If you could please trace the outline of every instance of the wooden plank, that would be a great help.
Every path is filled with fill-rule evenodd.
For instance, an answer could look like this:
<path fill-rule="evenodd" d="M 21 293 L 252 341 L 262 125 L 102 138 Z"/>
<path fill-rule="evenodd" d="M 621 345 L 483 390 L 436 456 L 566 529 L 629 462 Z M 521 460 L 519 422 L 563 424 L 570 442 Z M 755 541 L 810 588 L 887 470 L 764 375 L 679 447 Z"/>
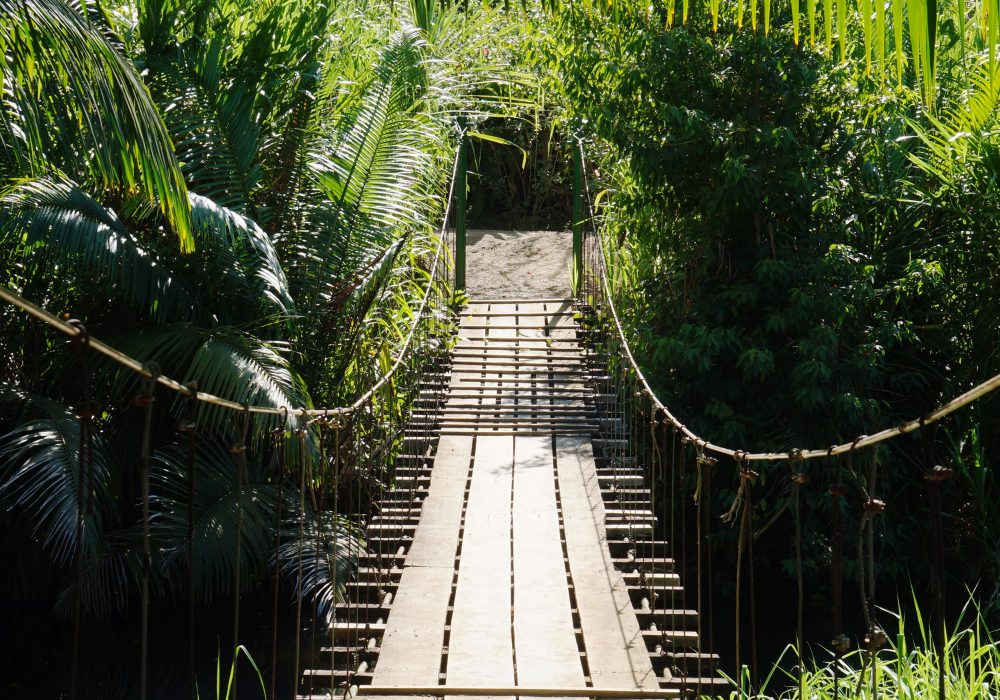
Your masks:
<path fill-rule="evenodd" d="M 583 431 L 598 432 L 597 424 L 573 421 L 557 422 L 543 418 L 538 420 L 527 419 L 518 421 L 511 420 L 503 421 L 480 420 L 476 419 L 468 420 L 444 420 L 440 425 L 441 430 L 460 429 L 476 429 L 483 433 L 493 430 L 524 430 L 529 431 L 533 429 L 556 431 L 563 429 L 575 431 Z"/>
<path fill-rule="evenodd" d="M 498 359 L 518 359 L 521 353 L 530 351 L 550 353 L 557 359 L 566 359 L 587 358 L 581 353 L 579 348 L 565 345 L 551 346 L 544 344 L 532 345 L 514 344 L 501 346 L 499 342 L 495 341 L 478 347 L 467 344 L 463 346 L 463 352 L 467 353 L 484 349 L 486 353 L 485 357 L 494 357 Z M 536 338 L 532 339 L 522 338 L 520 340 L 544 341 L 546 338 Z M 466 355 L 462 355 L 463 359 L 478 359 L 474 357 L 470 358 Z"/>
<path fill-rule="evenodd" d="M 421 511 L 419 525 L 404 563 L 404 567 L 444 567 L 452 572 L 461 524 L 461 515 L 472 452 L 472 440 L 467 438 L 443 437 L 439 442 L 431 473 L 431 480 Z"/>
<path fill-rule="evenodd" d="M 526 434 L 524 429 L 500 429 L 496 430 L 473 428 L 448 428 L 441 431 L 440 435 L 469 436 L 522 436 Z M 547 435 L 581 435 L 588 436 L 592 435 L 593 431 L 588 429 L 578 431 L 573 429 L 561 428 L 555 429 L 545 428 L 530 431 L 530 435 L 534 436 Z"/>
<path fill-rule="evenodd" d="M 504 349 L 525 350 L 547 350 L 551 349 L 555 352 L 563 352 L 568 357 L 573 353 L 581 352 L 580 339 L 571 337 L 561 339 L 549 336 L 535 336 L 520 335 L 507 338 L 496 336 L 486 339 L 480 347 Z M 474 338 L 466 340 L 463 344 L 463 349 L 476 348 L 470 344 L 481 340 Z M 518 333 L 523 333 L 523 331 L 511 331 Z"/>
<path fill-rule="evenodd" d="M 511 629 L 511 573 L 510 546 L 513 437 L 480 436 L 477 440 L 473 473 L 466 511 L 464 532 L 451 627 L 447 668 L 447 683 L 454 685 L 511 687 L 514 683 L 513 648 Z"/>
<path fill-rule="evenodd" d="M 452 399 L 461 398 L 491 399 L 494 403 L 484 403 L 483 406 L 488 407 L 493 405 L 497 399 L 511 399 L 518 398 L 529 399 L 553 396 L 558 398 L 569 397 L 587 398 L 593 396 L 591 390 L 583 388 L 544 387 L 516 388 L 505 388 L 501 386 L 476 388 L 463 386 L 460 391 L 451 391 L 448 403 L 451 403 Z"/>
<path fill-rule="evenodd" d="M 404 563 L 404 568 L 382 640 L 379 660 L 372 682 L 387 686 L 413 683 L 438 684 L 447 614 L 454 571 L 454 560 L 461 523 L 461 514 L 472 451 L 471 437 L 443 436 L 440 440 L 431 475 L 431 480 L 421 513 L 420 523 Z"/>
<path fill-rule="evenodd" d="M 556 436 L 556 462 L 568 555 L 590 672 L 593 685 L 599 688 L 658 688 L 658 683 L 622 576 L 614 567 L 607 545 L 603 503 L 590 441 L 586 438 Z"/>
<path fill-rule="evenodd" d="M 545 350 L 530 348 L 516 348 L 512 350 L 499 349 L 482 346 L 479 350 L 468 349 L 456 350 L 453 354 L 453 358 L 473 359 L 492 358 L 490 359 L 545 360 L 561 359 L 561 357 L 554 357 L 549 350 Z"/>
<path fill-rule="evenodd" d="M 523 310 L 519 308 L 515 315 L 519 318 L 540 317 L 549 317 L 563 315 L 569 315 L 578 313 L 572 309 L 554 310 L 549 311 L 541 310 Z M 459 315 L 463 318 L 478 317 L 491 317 L 496 315 L 496 312 L 490 311 L 485 311 L 476 310 L 472 311 L 464 311 Z"/>
<path fill-rule="evenodd" d="M 558 321 L 542 324 L 518 324 L 512 321 L 505 320 L 513 317 L 507 316 L 495 316 L 490 319 L 496 319 L 495 323 L 486 324 L 478 323 L 462 323 L 462 329 L 490 330 L 540 331 L 541 332 L 550 329 L 554 330 L 557 329 L 575 331 L 576 325 L 570 318 L 568 323 L 562 323 Z"/>
<path fill-rule="evenodd" d="M 555 493 L 551 437 L 519 437 L 515 439 L 513 495 L 514 638 L 518 685 L 546 687 L 583 688 L 585 682 L 573 625 L 564 565 Z"/>
<path fill-rule="evenodd" d="M 479 686 L 456 687 L 452 686 L 405 686 L 399 687 L 367 686 L 363 685 L 359 686 L 357 696 L 362 697 L 390 694 L 394 697 L 404 697 L 423 696 L 447 698 L 456 695 L 490 696 L 500 690 L 517 690 L 519 698 L 551 698 L 564 696 L 574 698 L 596 698 L 600 700 L 669 700 L 680 696 L 680 688 L 668 688 L 657 690 L 627 690 L 584 688 L 537 687 L 523 686 L 519 684 L 516 688 L 506 689 L 490 688 Z M 329 696 L 300 696 L 300 700 L 329 700 Z M 693 686 L 689 678 L 687 685 L 688 690 Z M 725 686 L 719 684 L 720 692 Z"/>
<path fill-rule="evenodd" d="M 404 571 L 388 620 L 373 678 L 373 684 L 389 686 L 420 682 L 429 685 L 438 683 L 450 591 L 453 574 L 452 568 L 410 567 Z"/>

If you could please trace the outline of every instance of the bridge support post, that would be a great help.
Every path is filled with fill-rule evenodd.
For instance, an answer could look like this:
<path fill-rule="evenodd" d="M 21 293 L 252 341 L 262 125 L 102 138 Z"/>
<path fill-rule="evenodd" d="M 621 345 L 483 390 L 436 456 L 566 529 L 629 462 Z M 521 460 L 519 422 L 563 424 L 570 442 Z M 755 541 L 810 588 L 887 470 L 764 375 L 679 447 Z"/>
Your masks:
<path fill-rule="evenodd" d="M 462 118 L 459 123 L 460 129 L 459 149 L 455 188 L 457 197 L 456 202 L 455 223 L 456 227 L 455 240 L 455 292 L 464 291 L 466 287 L 466 208 L 468 163 L 467 162 L 467 138 L 465 134 L 465 122 Z"/>
<path fill-rule="evenodd" d="M 573 181 L 572 208 L 573 257 L 573 292 L 574 296 L 578 294 L 582 286 L 583 275 L 583 180 L 582 145 L 579 140 L 573 138 L 572 145 Z"/>

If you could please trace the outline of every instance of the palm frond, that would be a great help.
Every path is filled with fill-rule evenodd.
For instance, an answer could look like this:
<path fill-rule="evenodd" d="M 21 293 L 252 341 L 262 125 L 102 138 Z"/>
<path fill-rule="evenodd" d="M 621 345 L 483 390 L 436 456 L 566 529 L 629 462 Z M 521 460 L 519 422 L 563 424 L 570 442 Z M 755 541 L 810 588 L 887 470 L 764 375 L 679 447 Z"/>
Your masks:
<path fill-rule="evenodd" d="M 338 379 L 343 376 L 348 366 L 357 360 L 357 352 L 367 325 L 366 321 L 371 311 L 383 300 L 384 292 L 393 275 L 396 261 L 406 242 L 406 238 L 400 238 L 389 246 L 362 274 L 347 291 L 340 319 L 341 330 L 335 346 L 336 352 L 330 354 L 333 364 L 329 374 Z M 382 334 L 382 338 L 387 341 L 393 340 L 391 334 Z"/>
<path fill-rule="evenodd" d="M 270 237 L 252 220 L 216 203 L 210 199 L 191 193 L 192 217 L 197 239 L 206 253 L 206 262 L 208 275 L 221 273 L 243 297 L 232 300 L 237 303 L 249 303 L 266 314 L 292 315 L 295 307 L 287 278 Z M 263 310 L 261 301 L 267 302 Z"/>
<path fill-rule="evenodd" d="M 8 95 L 0 115 L 4 131 L 14 137 L 7 145 L 18 149 L 27 172 L 2 174 L 6 176 L 35 176 L 57 169 L 102 188 L 121 190 L 128 193 L 140 192 L 164 213 L 185 252 L 193 250 L 187 192 L 169 136 L 158 111 L 134 67 L 118 53 L 97 27 L 59 0 L 1 0 L 0 5 L 0 51 L 5 57 L 3 76 Z"/>
<path fill-rule="evenodd" d="M 114 509 L 109 460 L 103 436 L 97 430 L 91 435 L 93 455 L 89 494 L 82 494 L 91 506 L 78 537 L 77 526 L 80 498 L 80 460 L 81 438 L 79 418 L 68 408 L 49 400 L 36 400 L 28 394 L 5 387 L 2 392 L 28 402 L 48 415 L 26 420 L 0 438 L 0 496 L 10 499 L 16 507 L 29 513 L 35 524 L 34 533 L 42 543 L 52 561 L 60 565 L 67 565 L 82 546 L 84 559 L 88 561 L 98 556 Z"/>
<path fill-rule="evenodd" d="M 139 526 L 109 533 L 96 556 L 85 561 L 80 573 L 80 603 L 85 612 L 96 617 L 106 617 L 111 614 L 121 614 L 128 610 L 135 589 L 140 578 L 139 539 L 141 535 Z M 69 584 L 57 595 L 56 608 L 65 614 L 69 615 L 75 584 Z"/>
<path fill-rule="evenodd" d="M 116 341 L 119 347 L 144 362 L 153 361 L 158 363 L 164 372 L 197 386 L 198 391 L 210 393 L 237 403 L 276 407 L 309 407 L 311 402 L 301 377 L 294 372 L 278 344 L 267 342 L 239 330 L 226 327 L 208 330 L 189 326 L 169 326 L 159 329 L 130 334 Z M 242 417 L 228 409 L 201 403 L 197 419 L 203 429 L 219 431 L 233 430 Z M 280 423 L 280 417 L 254 414 L 252 425 L 254 439 L 263 439 L 269 431 Z M 298 417 L 289 415 L 289 425 L 297 425 Z M 120 395 L 127 395 L 127 389 L 119 389 Z"/>
<path fill-rule="evenodd" d="M 235 582 L 238 504 L 243 507 L 240 546 L 241 589 L 248 590 L 271 570 L 268 565 L 273 547 L 274 515 L 277 505 L 277 487 L 267 482 L 262 464 L 248 456 L 248 468 L 241 498 L 237 489 L 237 466 L 223 441 L 210 435 L 199 436 L 195 461 L 193 564 L 197 594 L 206 601 L 218 594 L 231 593 Z M 188 498 L 187 451 L 184 445 L 172 444 L 154 452 L 151 479 L 151 532 L 163 554 L 161 574 L 174 580 L 183 580 L 187 568 Z M 295 495 L 289 490 L 284 495 L 286 509 L 293 506 Z"/>
<path fill-rule="evenodd" d="M 167 125 L 175 141 L 185 174 L 192 188 L 221 205 L 241 213 L 250 211 L 253 194 L 260 181 L 261 169 L 256 161 L 261 129 L 255 115 L 253 86 L 247 83 L 248 76 L 236 77 L 227 73 L 224 54 L 228 51 L 226 34 L 216 34 L 204 46 L 194 43 L 177 49 L 179 57 L 176 63 L 164 67 L 162 73 L 154 76 L 153 85 L 163 105 Z"/>
<path fill-rule="evenodd" d="M 332 615 L 334 603 L 344 599 L 345 584 L 356 568 L 358 556 L 366 551 L 357 525 L 348 519 L 329 512 L 311 514 L 301 529 L 293 509 L 283 530 L 286 534 L 285 541 L 280 547 L 278 553 L 282 575 L 293 582 L 293 592 L 315 602 L 320 616 Z"/>
<path fill-rule="evenodd" d="M 383 55 L 373 83 L 369 88 L 359 110 L 344 123 L 331 154 L 315 153 L 311 167 L 314 184 L 329 201 L 312 213 L 312 223 L 320 229 L 310 248 L 317 253 L 308 270 L 311 289 L 308 297 L 325 305 L 346 298 L 360 274 L 379 257 L 370 251 L 383 251 L 409 228 L 422 223 L 429 196 L 420 188 L 433 161 L 426 148 L 434 138 L 430 123 L 425 115 L 415 110 L 423 90 L 423 41 L 413 28 L 397 33 Z"/>
<path fill-rule="evenodd" d="M 64 283 L 74 280 L 101 284 L 139 313 L 157 322 L 187 317 L 193 304 L 191 291 L 159 257 L 127 230 L 115 212 L 103 206 L 75 182 L 56 174 L 16 183 L 0 195 L 0 229 L 6 245 L 17 246 L 25 260 L 28 275 L 41 266 L 49 267 L 48 275 Z"/>

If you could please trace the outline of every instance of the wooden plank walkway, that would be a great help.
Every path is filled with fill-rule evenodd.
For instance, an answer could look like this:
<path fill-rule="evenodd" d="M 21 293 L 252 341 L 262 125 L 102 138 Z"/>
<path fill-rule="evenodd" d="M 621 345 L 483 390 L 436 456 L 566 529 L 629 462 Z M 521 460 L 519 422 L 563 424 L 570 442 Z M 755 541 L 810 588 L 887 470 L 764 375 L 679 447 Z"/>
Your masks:
<path fill-rule="evenodd" d="M 604 506 L 597 477 L 592 448 L 589 441 L 576 437 L 556 437 L 560 489 L 563 495 L 565 533 L 571 573 L 573 578 L 593 685 L 599 688 L 659 688 L 622 574 L 613 565 L 607 543 Z"/>
<path fill-rule="evenodd" d="M 552 439 L 548 437 L 517 436 L 515 446 L 513 493 L 514 630 L 518 686 L 581 688 L 585 683 L 571 611 L 556 495 Z"/>
<path fill-rule="evenodd" d="M 494 698 L 516 698 L 513 688 L 562 689 L 577 697 L 588 690 L 636 690 L 636 697 L 663 696 L 670 670 L 655 671 L 628 585 L 611 554 L 601 482 L 591 438 L 598 430 L 590 368 L 582 350 L 570 300 L 544 300 L 532 302 L 471 302 L 461 320 L 448 397 L 437 417 L 440 439 L 416 531 L 408 548 L 370 684 L 363 694 L 387 697 L 414 687 L 497 689 Z"/>

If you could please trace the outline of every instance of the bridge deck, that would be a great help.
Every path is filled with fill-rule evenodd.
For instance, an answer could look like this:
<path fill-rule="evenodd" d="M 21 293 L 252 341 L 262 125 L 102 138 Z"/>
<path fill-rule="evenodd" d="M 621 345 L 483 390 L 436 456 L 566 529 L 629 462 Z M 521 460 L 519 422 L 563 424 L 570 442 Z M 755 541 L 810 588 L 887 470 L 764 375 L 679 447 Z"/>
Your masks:
<path fill-rule="evenodd" d="M 565 689 L 571 696 L 597 689 L 662 693 L 669 670 L 657 675 L 633 598 L 636 586 L 629 587 L 608 546 L 608 519 L 622 516 L 606 510 L 591 435 L 598 432 L 593 386 L 569 300 L 543 300 L 534 302 L 472 302 L 461 320 L 447 399 L 436 421 L 440 438 L 417 528 L 407 550 L 367 696 L 413 686 L 509 690 L 493 697 L 513 697 L 512 688 Z"/>
<path fill-rule="evenodd" d="M 442 436 L 416 534 L 403 567 L 398 594 L 387 623 L 372 686 L 438 685 L 442 668 L 448 686 L 587 688 L 586 664 L 594 687 L 657 689 L 657 681 L 620 573 L 613 568 L 605 541 L 604 514 L 589 437 L 571 436 L 575 424 L 586 424 L 584 397 L 561 395 L 558 390 L 586 391 L 570 302 L 471 304 L 462 322 L 450 397 L 441 418 L 442 430 L 459 434 Z M 568 583 L 573 583 L 582 635 L 579 640 Z M 556 339 L 576 353 L 552 352 Z M 457 580 L 450 619 L 448 609 L 453 577 Z"/>

